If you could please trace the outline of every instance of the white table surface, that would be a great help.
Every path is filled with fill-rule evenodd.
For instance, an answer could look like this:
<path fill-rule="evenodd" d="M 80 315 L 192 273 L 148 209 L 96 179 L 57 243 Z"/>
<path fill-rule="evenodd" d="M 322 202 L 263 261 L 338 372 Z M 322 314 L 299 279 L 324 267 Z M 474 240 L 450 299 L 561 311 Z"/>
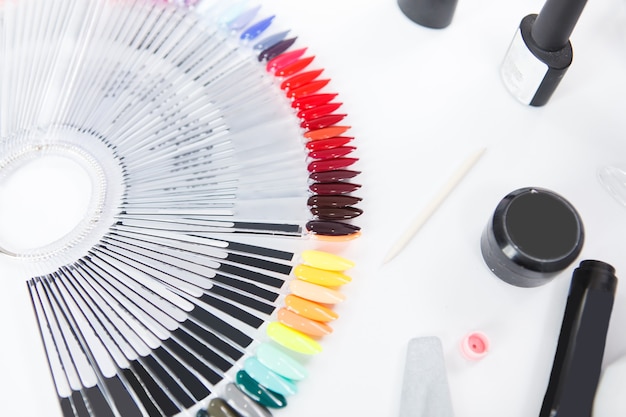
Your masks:
<path fill-rule="evenodd" d="M 452 401 L 456 417 L 538 416 L 547 384 L 573 269 L 582 259 L 597 259 L 614 265 L 618 278 L 625 273 L 626 207 L 621 206 L 599 185 L 597 170 L 606 165 L 626 164 L 626 2 L 617 0 L 589 1 L 571 37 L 575 60 L 547 106 L 536 108 L 519 104 L 504 88 L 499 76 L 500 63 L 522 17 L 540 11 L 543 1 L 460 0 L 450 27 L 440 30 L 421 27 L 404 16 L 394 0 L 308 1 L 273 0 L 266 3 L 291 24 L 328 72 L 341 95 L 359 147 L 364 215 L 361 220 L 364 234 L 353 250 L 358 263 L 333 335 L 324 340 L 324 351 L 312 366 L 312 377 L 300 385 L 300 392 L 280 416 L 396 416 L 398 412 L 407 341 L 416 336 L 437 336 L 442 340 Z M 485 266 L 479 248 L 480 234 L 500 199 L 512 190 L 528 186 L 544 187 L 563 195 L 577 208 L 585 225 L 586 241 L 579 259 L 547 285 L 531 289 L 514 287 L 496 278 Z M 386 252 L 464 160 L 483 146 L 487 152 L 398 257 L 383 265 Z M 609 364 L 626 354 L 626 293 L 623 283 L 618 290 L 606 344 L 604 363 Z M 465 360 L 458 347 L 463 335 L 476 330 L 484 332 L 491 341 L 490 353 L 478 363 Z"/>
<path fill-rule="evenodd" d="M 626 165 L 626 3 L 622 0 L 590 0 L 573 34 L 574 62 L 547 106 L 536 108 L 520 105 L 504 88 L 498 75 L 501 60 L 522 17 L 541 10 L 542 1 L 460 0 L 452 24 L 441 31 L 422 27 L 405 18 L 394 0 L 267 0 L 262 3 L 298 36 L 298 45 L 307 46 L 340 94 L 358 150 L 363 216 L 358 220 L 364 234 L 343 253 L 358 263 L 349 273 L 354 281 L 342 289 L 348 299 L 336 309 L 341 318 L 333 324 L 334 333 L 322 341 L 324 350 L 307 364 L 311 376 L 300 383 L 287 408 L 273 412 L 277 416 L 398 416 L 407 341 L 414 337 L 433 336 L 441 338 L 453 407 L 457 417 L 537 417 L 548 381 L 572 272 L 581 259 L 597 259 L 614 265 L 618 278 L 626 275 L 626 211 L 600 186 L 596 171 L 605 165 Z M 483 263 L 479 247 L 480 234 L 500 199 L 511 191 L 524 186 L 546 187 L 564 196 L 577 208 L 585 224 L 586 241 L 579 259 L 547 285 L 530 289 L 514 287 L 496 278 Z M 26 330 L 14 317 L 32 315 L 31 306 L 3 296 L 3 307 L 0 369 L 15 378 L 2 384 L 0 414 L 15 417 L 38 415 L 53 416 L 57 406 L 37 332 Z M 416 215 L 424 208 L 466 157 L 484 146 L 487 153 L 397 257 L 383 265 L 384 255 Z M 626 354 L 626 289 L 619 285 L 604 356 L 605 366 Z M 467 361 L 458 350 L 462 337 L 472 331 L 484 331 L 492 345 L 487 357 L 477 362 Z M 14 287 L 25 293 L 24 284 L 0 277 L 9 295 Z"/>

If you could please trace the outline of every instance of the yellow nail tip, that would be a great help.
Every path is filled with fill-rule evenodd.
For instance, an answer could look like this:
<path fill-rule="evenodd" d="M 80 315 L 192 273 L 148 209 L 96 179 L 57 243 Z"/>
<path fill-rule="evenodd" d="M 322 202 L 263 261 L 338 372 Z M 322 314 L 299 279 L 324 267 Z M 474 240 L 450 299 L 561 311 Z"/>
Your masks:
<path fill-rule="evenodd" d="M 351 277 L 338 271 L 321 269 L 307 265 L 301 264 L 295 267 L 293 271 L 295 277 L 297 278 L 311 283 L 328 287 L 339 287 L 351 281 Z"/>
<path fill-rule="evenodd" d="M 320 344 L 308 336 L 281 323 L 277 322 L 272 322 L 268 324 L 266 332 L 269 337 L 277 343 L 293 351 L 310 355 L 316 354 L 321 352 L 322 348 Z"/>
<path fill-rule="evenodd" d="M 354 267 L 355 263 L 345 258 L 338 255 L 327 252 L 316 250 L 304 250 L 301 255 L 304 264 L 314 267 L 327 270 L 336 271 L 344 271 L 353 267 Z"/>

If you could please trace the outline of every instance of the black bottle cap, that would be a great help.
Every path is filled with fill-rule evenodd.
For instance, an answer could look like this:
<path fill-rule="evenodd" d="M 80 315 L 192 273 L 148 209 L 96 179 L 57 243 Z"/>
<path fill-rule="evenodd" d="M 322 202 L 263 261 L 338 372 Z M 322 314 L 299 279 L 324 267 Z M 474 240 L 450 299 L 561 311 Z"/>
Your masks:
<path fill-rule="evenodd" d="M 547 283 L 557 274 L 570 265 L 579 255 L 584 241 L 583 225 L 579 215 L 575 209 L 567 200 L 555 193 L 545 189 L 528 187 L 516 190 L 510 193 L 500 202 L 485 229 L 481 238 L 481 248 L 484 260 L 493 273 L 506 282 L 521 287 L 534 287 Z"/>
<path fill-rule="evenodd" d="M 451 23 L 456 7 L 458 0 L 398 0 L 398 4 L 402 12 L 411 20 L 423 26 L 434 28 L 445 28 Z"/>

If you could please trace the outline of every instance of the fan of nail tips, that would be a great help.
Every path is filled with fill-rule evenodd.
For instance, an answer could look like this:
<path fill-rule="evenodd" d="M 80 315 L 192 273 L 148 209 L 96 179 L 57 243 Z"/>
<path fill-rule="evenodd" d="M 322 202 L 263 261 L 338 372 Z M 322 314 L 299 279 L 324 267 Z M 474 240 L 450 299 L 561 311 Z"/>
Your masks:
<path fill-rule="evenodd" d="M 282 407 L 303 372 L 288 352 L 307 355 L 320 351 L 315 339 L 329 331 L 325 323 L 336 317 L 329 306 L 343 298 L 336 288 L 350 280 L 343 273 L 350 263 L 318 261 L 297 265 L 298 253 L 317 239 L 345 242 L 360 235 L 354 221 L 361 213 L 357 191 L 354 151 L 339 103 L 319 69 L 310 69 L 314 58 L 257 6 L 221 0 L 181 4 L 144 0 L 17 0 L 0 2 L 0 182 L 34 159 L 54 155 L 76 162 L 90 181 L 90 200 L 79 223 L 60 238 L 37 247 L 21 247 L 0 232 L 0 261 L 11 259 L 33 273 L 27 284 L 44 348 L 64 416 L 172 416 L 216 403 L 237 409 L 244 415 L 268 415 L 268 407 Z"/>

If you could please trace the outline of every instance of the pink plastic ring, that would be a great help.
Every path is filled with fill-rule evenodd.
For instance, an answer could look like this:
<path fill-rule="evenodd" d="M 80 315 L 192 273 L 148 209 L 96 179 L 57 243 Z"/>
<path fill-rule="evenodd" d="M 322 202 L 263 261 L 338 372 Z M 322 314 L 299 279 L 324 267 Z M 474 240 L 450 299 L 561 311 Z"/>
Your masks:
<path fill-rule="evenodd" d="M 461 343 L 461 351 L 464 357 L 470 360 L 479 360 L 483 358 L 488 353 L 489 349 L 489 339 L 484 333 L 480 332 L 473 332 L 466 335 L 463 339 Z"/>

